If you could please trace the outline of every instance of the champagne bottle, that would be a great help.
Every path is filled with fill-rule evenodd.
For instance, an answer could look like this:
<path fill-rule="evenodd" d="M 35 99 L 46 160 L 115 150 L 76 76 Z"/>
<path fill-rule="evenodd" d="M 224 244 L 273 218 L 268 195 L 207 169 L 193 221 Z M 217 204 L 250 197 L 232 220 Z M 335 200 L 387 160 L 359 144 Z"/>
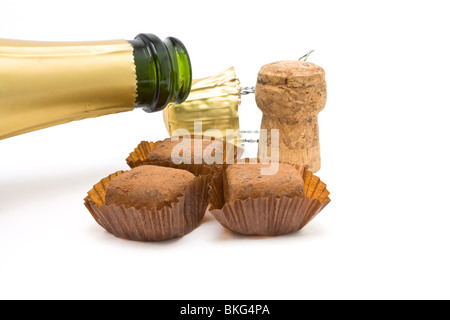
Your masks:
<path fill-rule="evenodd" d="M 192 80 L 191 64 L 188 53 L 181 41 L 172 37 L 161 40 L 153 34 L 139 34 L 133 41 L 120 40 L 85 42 L 47 42 L 0 39 L 0 140 L 25 133 L 72 121 L 132 110 L 139 107 L 148 112 L 161 111 L 169 103 L 180 104 L 189 96 Z"/>

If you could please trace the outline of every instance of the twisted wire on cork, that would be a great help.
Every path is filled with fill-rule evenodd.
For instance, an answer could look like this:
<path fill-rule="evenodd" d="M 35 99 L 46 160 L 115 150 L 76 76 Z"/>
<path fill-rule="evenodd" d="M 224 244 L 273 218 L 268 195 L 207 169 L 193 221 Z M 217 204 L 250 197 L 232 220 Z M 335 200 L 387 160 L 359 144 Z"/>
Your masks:
<path fill-rule="evenodd" d="M 249 87 L 242 87 L 240 93 L 242 95 L 246 95 L 255 93 L 255 86 L 251 86 Z"/>
<path fill-rule="evenodd" d="M 303 61 L 307 61 L 308 57 L 316 50 L 310 50 L 310 51 L 298 59 L 298 61 L 302 61 L 303 58 Z"/>

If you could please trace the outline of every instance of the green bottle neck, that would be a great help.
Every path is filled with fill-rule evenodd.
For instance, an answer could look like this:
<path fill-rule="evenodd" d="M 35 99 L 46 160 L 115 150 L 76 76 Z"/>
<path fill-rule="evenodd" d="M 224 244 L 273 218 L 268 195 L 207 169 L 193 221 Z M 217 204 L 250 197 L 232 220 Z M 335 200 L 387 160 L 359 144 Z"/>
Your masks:
<path fill-rule="evenodd" d="M 140 34 L 133 40 L 127 41 L 133 46 L 133 52 L 136 69 L 137 83 L 137 88 L 136 107 L 142 108 L 147 112 L 154 112 L 162 110 L 168 103 L 182 103 L 188 96 L 191 88 L 192 80 L 192 76 L 191 65 L 188 53 L 182 42 L 175 38 L 171 37 L 161 40 L 156 36 L 152 34 Z"/>

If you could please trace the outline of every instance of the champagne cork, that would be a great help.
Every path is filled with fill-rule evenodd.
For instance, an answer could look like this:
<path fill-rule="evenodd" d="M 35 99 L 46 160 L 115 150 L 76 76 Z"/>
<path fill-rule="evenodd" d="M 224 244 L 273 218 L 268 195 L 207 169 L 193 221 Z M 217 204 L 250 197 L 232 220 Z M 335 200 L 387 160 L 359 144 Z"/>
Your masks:
<path fill-rule="evenodd" d="M 320 168 L 320 151 L 318 121 L 318 114 L 325 106 L 327 94 L 326 90 L 325 73 L 322 68 L 312 63 L 303 61 L 281 61 L 265 65 L 259 70 L 255 94 L 257 106 L 263 113 L 261 129 L 267 129 L 267 148 L 270 153 L 271 140 L 270 129 L 279 129 L 279 161 L 292 163 L 309 165 L 309 170 L 316 173 Z"/>

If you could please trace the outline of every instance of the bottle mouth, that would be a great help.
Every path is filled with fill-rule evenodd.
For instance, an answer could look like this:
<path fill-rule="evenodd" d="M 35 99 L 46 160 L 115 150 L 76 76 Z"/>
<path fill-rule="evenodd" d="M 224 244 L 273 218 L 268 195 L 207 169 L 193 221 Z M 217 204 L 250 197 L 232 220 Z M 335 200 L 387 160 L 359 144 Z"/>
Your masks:
<path fill-rule="evenodd" d="M 137 102 L 146 112 L 153 112 L 162 110 L 167 104 L 171 103 L 178 104 L 184 102 L 188 96 L 192 85 L 192 72 L 190 59 L 187 50 L 181 41 L 173 37 L 167 37 L 163 41 L 153 34 L 139 34 L 134 41 L 130 41 L 131 45 L 138 41 L 144 45 L 142 48 L 145 57 L 144 66 L 136 66 L 136 70 L 138 81 L 138 91 Z M 135 61 L 137 54 L 135 45 Z"/>
<path fill-rule="evenodd" d="M 186 48 L 182 42 L 178 39 L 173 37 L 167 37 L 163 42 L 168 50 L 170 59 L 171 57 L 172 68 L 175 72 L 174 83 L 174 92 L 175 96 L 173 102 L 177 104 L 184 102 L 187 98 L 190 92 L 192 83 L 192 72 L 190 59 Z"/>

